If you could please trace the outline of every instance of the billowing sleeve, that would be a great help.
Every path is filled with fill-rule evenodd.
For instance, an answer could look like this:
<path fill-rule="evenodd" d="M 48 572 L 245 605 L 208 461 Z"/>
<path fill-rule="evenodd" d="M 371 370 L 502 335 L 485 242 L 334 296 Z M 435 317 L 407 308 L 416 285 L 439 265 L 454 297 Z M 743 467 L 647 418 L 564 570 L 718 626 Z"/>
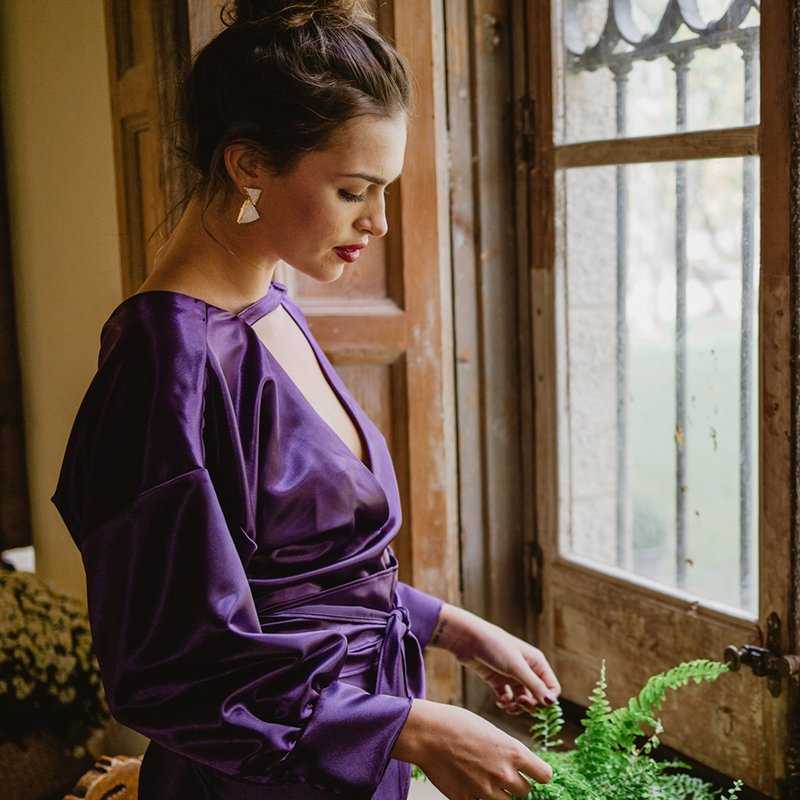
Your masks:
<path fill-rule="evenodd" d="M 396 588 L 399 602 L 409 609 L 409 619 L 412 632 L 419 642 L 421 648 L 425 648 L 435 630 L 444 601 L 437 597 L 416 588 L 402 581 L 398 581 Z"/>
<path fill-rule="evenodd" d="M 331 630 L 298 629 L 297 620 L 260 623 L 244 566 L 255 545 L 230 512 L 226 515 L 204 459 L 203 417 L 208 384 L 204 313 L 198 305 L 195 317 L 133 323 L 122 332 L 120 314 L 104 327 L 98 370 L 81 404 L 69 438 L 53 500 L 83 556 L 93 643 L 110 709 L 117 720 L 171 750 L 242 781 L 262 784 L 302 781 L 319 788 L 336 788 L 348 797 L 371 798 L 387 767 L 392 749 L 411 708 L 412 698 L 370 693 L 337 678 L 348 654 L 346 636 Z"/>

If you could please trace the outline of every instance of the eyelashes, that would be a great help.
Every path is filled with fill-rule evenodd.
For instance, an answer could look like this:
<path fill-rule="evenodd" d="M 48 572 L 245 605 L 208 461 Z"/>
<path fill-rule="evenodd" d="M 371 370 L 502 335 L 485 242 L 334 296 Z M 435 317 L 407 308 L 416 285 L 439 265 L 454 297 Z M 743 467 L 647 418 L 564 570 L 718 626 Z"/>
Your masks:
<path fill-rule="evenodd" d="M 357 195 L 348 192 L 344 190 L 339 190 L 339 194 L 345 201 L 350 202 L 363 202 L 366 198 L 366 194 Z M 384 191 L 384 197 L 388 197 L 389 193 L 388 191 Z"/>
<path fill-rule="evenodd" d="M 366 199 L 366 195 L 356 195 L 348 192 L 344 190 L 340 190 L 339 194 L 345 201 L 350 202 L 361 202 Z"/>

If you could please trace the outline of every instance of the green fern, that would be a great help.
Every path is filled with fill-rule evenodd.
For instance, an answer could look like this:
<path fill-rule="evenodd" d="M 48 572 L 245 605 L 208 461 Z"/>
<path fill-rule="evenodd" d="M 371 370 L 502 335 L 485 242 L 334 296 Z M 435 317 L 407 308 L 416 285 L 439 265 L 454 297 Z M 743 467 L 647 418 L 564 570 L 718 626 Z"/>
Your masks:
<path fill-rule="evenodd" d="M 663 730 L 660 719 L 656 716 L 668 689 L 676 689 L 693 680 L 697 683 L 714 680 L 729 669 L 724 663 L 701 659 L 685 663 L 650 678 L 636 697 L 630 699 L 626 706 L 612 710 L 607 698 L 606 667 L 603 659 L 599 679 L 592 693 L 586 715 L 582 722 L 585 731 L 575 739 L 576 748 L 568 752 L 553 753 L 541 747 L 542 731 L 550 732 L 554 707 L 535 709 L 532 713 L 532 748 L 553 767 L 553 779 L 547 784 L 532 783 L 526 800 L 653 800 L 719 800 L 720 791 L 701 779 L 683 774 L 663 774 L 666 769 L 688 769 L 689 765 L 679 760 L 657 762 L 648 756 L 660 742 L 658 736 Z M 736 800 L 743 783 L 737 779 L 723 800 Z M 640 737 L 646 737 L 640 748 L 635 745 Z"/>
<path fill-rule="evenodd" d="M 576 747 L 568 751 L 553 749 L 564 743 L 557 736 L 564 727 L 563 712 L 559 704 L 538 707 L 531 714 L 531 749 L 553 768 L 553 777 L 548 784 L 531 783 L 531 790 L 523 800 L 737 800 L 743 784 L 737 778 L 726 794 L 699 778 L 682 773 L 666 774 L 665 770 L 687 770 L 691 767 L 682 760 L 657 761 L 649 755 L 660 744 L 659 735 L 664 730 L 657 714 L 669 689 L 678 689 L 693 680 L 696 684 L 715 680 L 730 668 L 724 663 L 701 659 L 680 664 L 649 679 L 636 697 L 631 698 L 625 706 L 613 710 L 607 698 L 606 665 L 602 660 L 599 679 L 591 695 L 585 718 L 581 721 L 585 731 L 575 739 Z M 425 779 L 424 773 L 414 764 L 411 775 L 416 779 Z M 637 748 L 637 740 L 644 738 L 643 742 Z"/>
<path fill-rule="evenodd" d="M 669 798 L 687 798 L 691 800 L 721 800 L 721 790 L 712 788 L 708 783 L 699 778 L 683 774 L 662 776 L 662 784 L 663 796 Z M 724 797 L 732 799 L 737 797 L 743 782 L 737 779 Z"/>
<path fill-rule="evenodd" d="M 608 719 L 608 726 L 612 737 L 618 748 L 628 751 L 633 747 L 634 739 L 643 733 L 642 726 L 647 724 L 660 729 L 660 721 L 653 717 L 653 713 L 660 708 L 668 689 L 676 689 L 684 686 L 692 679 L 697 685 L 702 681 L 713 681 L 729 669 L 725 663 L 700 659 L 689 662 L 684 662 L 666 672 L 651 677 L 641 690 L 638 696 L 629 700 L 627 707 L 622 707 L 614 711 Z"/>
<path fill-rule="evenodd" d="M 612 732 L 606 722 L 612 711 L 606 692 L 606 662 L 602 659 L 600 676 L 591 695 L 586 717 L 581 720 L 585 730 L 576 740 L 577 749 L 576 762 L 583 775 L 590 780 L 602 779 L 611 765 L 612 753 L 614 746 Z"/>
<path fill-rule="evenodd" d="M 531 748 L 537 750 L 551 750 L 563 744 L 563 740 L 555 738 L 562 729 L 564 724 L 563 712 L 559 703 L 553 705 L 541 707 L 538 715 L 533 721 L 529 731 L 531 735 Z"/>

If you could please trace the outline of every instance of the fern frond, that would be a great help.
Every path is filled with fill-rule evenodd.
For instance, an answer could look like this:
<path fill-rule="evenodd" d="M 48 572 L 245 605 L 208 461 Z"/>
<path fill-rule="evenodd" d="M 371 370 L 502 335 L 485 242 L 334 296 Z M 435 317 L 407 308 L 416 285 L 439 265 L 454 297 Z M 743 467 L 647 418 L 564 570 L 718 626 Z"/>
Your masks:
<path fill-rule="evenodd" d="M 557 702 L 551 706 L 541 706 L 531 711 L 532 723 L 529 729 L 531 736 L 531 749 L 535 751 L 541 750 L 546 751 L 563 744 L 563 740 L 554 738 L 563 728 L 564 724 L 563 711 L 561 705 Z"/>
<path fill-rule="evenodd" d="M 668 689 L 676 689 L 687 684 L 692 679 L 698 684 L 702 681 L 714 681 L 723 673 L 729 671 L 728 665 L 724 663 L 705 659 L 700 659 L 688 662 L 684 662 L 669 670 L 650 677 L 637 696 L 630 699 L 627 706 L 615 710 L 607 717 L 607 723 L 616 748 L 627 752 L 631 749 L 637 736 L 645 735 L 644 726 L 648 725 L 657 729 L 661 722 L 653 717 L 653 712 L 659 710 Z"/>
<path fill-rule="evenodd" d="M 585 729 L 575 740 L 578 754 L 577 759 L 582 773 L 588 778 L 593 779 L 600 778 L 607 773 L 610 756 L 614 746 L 613 732 L 607 722 L 612 710 L 606 694 L 606 663 L 604 658 L 601 663 L 600 676 L 590 697 L 590 703 L 585 716 L 581 721 Z"/>
<path fill-rule="evenodd" d="M 725 796 L 724 800 L 736 800 L 743 785 L 743 781 L 739 779 L 735 779 L 732 787 L 728 791 Z"/>
<path fill-rule="evenodd" d="M 682 774 L 675 775 L 661 776 L 661 787 L 667 797 L 684 798 L 688 800 L 719 800 L 720 790 L 714 788 L 702 779 L 693 776 Z"/>

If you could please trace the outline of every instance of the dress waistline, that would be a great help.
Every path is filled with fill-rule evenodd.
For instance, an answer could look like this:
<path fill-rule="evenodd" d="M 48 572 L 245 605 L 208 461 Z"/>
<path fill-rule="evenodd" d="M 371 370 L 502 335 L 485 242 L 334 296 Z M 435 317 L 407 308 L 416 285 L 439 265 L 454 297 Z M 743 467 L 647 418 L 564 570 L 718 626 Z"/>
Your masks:
<path fill-rule="evenodd" d="M 376 665 L 374 693 L 411 697 L 424 697 L 424 663 L 420 644 L 412 632 L 408 608 L 394 604 L 398 565 L 395 558 L 388 568 L 324 590 L 307 594 L 284 602 L 256 605 L 261 625 L 272 627 L 335 630 L 347 638 L 347 658 L 339 677 L 343 678 L 359 674 Z"/>

